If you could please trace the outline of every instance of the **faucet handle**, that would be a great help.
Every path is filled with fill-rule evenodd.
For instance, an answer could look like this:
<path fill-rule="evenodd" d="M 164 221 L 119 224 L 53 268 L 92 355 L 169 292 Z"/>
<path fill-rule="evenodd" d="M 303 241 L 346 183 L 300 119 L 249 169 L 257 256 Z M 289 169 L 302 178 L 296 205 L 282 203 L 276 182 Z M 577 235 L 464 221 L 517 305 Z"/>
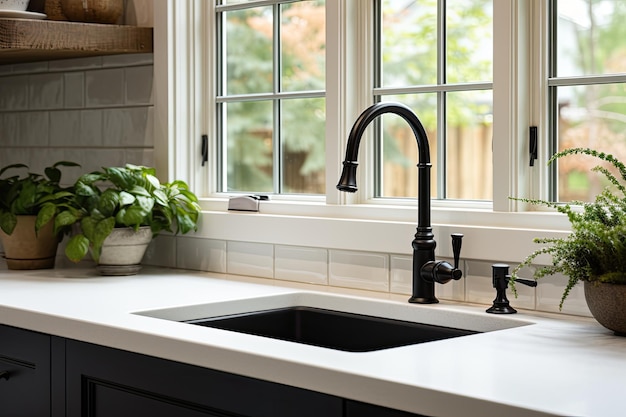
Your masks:
<path fill-rule="evenodd" d="M 451 233 L 454 264 L 454 269 L 458 269 L 459 267 L 460 254 L 461 250 L 463 234 L 459 233 L 453 233 L 452 235 Z"/>

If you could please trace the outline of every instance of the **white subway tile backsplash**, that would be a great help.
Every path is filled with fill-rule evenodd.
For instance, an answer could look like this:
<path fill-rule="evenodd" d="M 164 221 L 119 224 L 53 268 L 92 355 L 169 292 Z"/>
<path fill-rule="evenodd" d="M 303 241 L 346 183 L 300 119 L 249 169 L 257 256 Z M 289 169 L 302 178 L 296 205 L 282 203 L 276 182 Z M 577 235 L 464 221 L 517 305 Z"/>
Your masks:
<path fill-rule="evenodd" d="M 142 149 L 129 149 L 125 150 L 124 154 L 125 158 L 123 164 L 130 163 L 136 165 L 140 165 L 153 167 L 155 165 L 154 152 L 154 148 L 144 148 Z"/>
<path fill-rule="evenodd" d="M 29 107 L 31 110 L 50 109 L 57 109 L 63 107 L 64 97 L 64 75 L 61 73 L 45 73 L 43 74 L 30 75 L 29 80 L 28 90 L 29 98 Z"/>
<path fill-rule="evenodd" d="M 26 73 L 30 73 L 28 74 L 47 72 L 49 63 L 46 61 L 42 61 L 38 62 L 33 62 L 25 63 L 13 64 L 11 69 L 13 74 Z"/>
<path fill-rule="evenodd" d="M 63 74 L 64 78 L 64 108 L 81 108 L 85 106 L 85 79 L 84 72 L 69 72 Z"/>
<path fill-rule="evenodd" d="M 50 127 L 49 125 L 50 143 L 53 146 L 62 146 L 66 147 L 75 146 L 81 146 L 81 115 L 80 111 L 72 110 L 62 111 L 58 111 L 50 112 Z"/>
<path fill-rule="evenodd" d="M 5 64 L 6 65 L 0 65 L 0 76 L 11 74 L 13 73 L 13 67 L 14 66 Z"/>
<path fill-rule="evenodd" d="M 328 285 L 328 251 L 325 249 L 276 245 L 275 248 L 275 278 L 283 280 Z"/>
<path fill-rule="evenodd" d="M 144 54 L 132 54 L 112 55 L 102 56 L 102 67 L 127 67 L 135 65 L 153 65 L 153 53 L 146 53 Z"/>
<path fill-rule="evenodd" d="M 86 106 L 91 108 L 96 107 L 123 106 L 124 102 L 124 68 L 114 68 L 112 69 L 104 69 L 87 71 L 85 77 L 86 102 Z"/>
<path fill-rule="evenodd" d="M 102 112 L 103 116 L 103 141 L 105 145 L 117 147 L 148 147 L 153 145 L 153 109 L 149 107 L 135 107 L 131 108 L 125 108 L 107 109 Z"/>
<path fill-rule="evenodd" d="M 570 292 L 563 305 L 563 309 L 560 311 L 559 306 L 563 293 L 568 281 L 568 277 L 558 274 L 557 275 L 544 277 L 538 281 L 537 294 L 537 309 L 542 311 L 553 312 L 560 312 L 573 315 L 592 316 L 585 301 L 584 290 L 584 286 L 579 282 Z"/>
<path fill-rule="evenodd" d="M 79 142 L 75 146 L 84 147 L 98 147 L 103 145 L 103 115 L 101 111 L 95 110 L 80 110 L 80 125 Z"/>
<path fill-rule="evenodd" d="M 15 76 L 0 77 L 0 104 L 0 111 L 23 111 L 28 110 L 28 85 L 29 77 L 26 75 L 17 75 Z"/>
<path fill-rule="evenodd" d="M 51 72 L 59 71 L 66 72 L 64 71 L 86 70 L 100 68 L 102 67 L 102 57 L 98 56 L 97 57 L 75 58 L 71 59 L 57 60 L 48 62 L 48 67 Z"/>
<path fill-rule="evenodd" d="M 235 242 L 231 241 L 227 243 L 227 272 L 232 274 L 249 275 L 266 278 L 274 278 L 274 247 L 270 244 L 247 242 Z"/>
<path fill-rule="evenodd" d="M 49 125 L 48 112 L 40 111 L 30 112 L 19 113 L 19 121 L 20 125 L 19 130 L 19 135 L 15 144 L 28 147 L 29 146 L 38 147 L 48 145 L 49 141 Z"/>
<path fill-rule="evenodd" d="M 142 260 L 142 264 L 149 265 L 174 268 L 176 264 L 177 244 L 176 237 L 172 235 L 160 234 L 151 241 Z"/>
<path fill-rule="evenodd" d="M 13 146 L 19 143 L 19 139 L 21 135 L 21 122 L 20 124 L 21 117 L 21 113 L 7 113 L 3 114 L 0 114 L 0 144 L 7 146 Z M 3 151 L 6 152 L 6 149 Z"/>
<path fill-rule="evenodd" d="M 408 295 L 412 294 L 412 256 L 392 255 L 390 257 L 390 292 L 395 293 Z"/>
<path fill-rule="evenodd" d="M 125 67 L 125 103 L 128 105 L 152 104 L 153 69 L 152 66 Z"/>
<path fill-rule="evenodd" d="M 330 250 L 329 257 L 329 284 L 333 286 L 389 292 L 389 255 L 384 254 L 337 250 Z"/>
<path fill-rule="evenodd" d="M 227 269 L 226 261 L 227 257 L 227 247 L 225 241 L 210 239 L 201 239 L 190 236 L 176 236 L 177 243 L 176 266 L 180 268 L 222 273 L 226 273 Z"/>

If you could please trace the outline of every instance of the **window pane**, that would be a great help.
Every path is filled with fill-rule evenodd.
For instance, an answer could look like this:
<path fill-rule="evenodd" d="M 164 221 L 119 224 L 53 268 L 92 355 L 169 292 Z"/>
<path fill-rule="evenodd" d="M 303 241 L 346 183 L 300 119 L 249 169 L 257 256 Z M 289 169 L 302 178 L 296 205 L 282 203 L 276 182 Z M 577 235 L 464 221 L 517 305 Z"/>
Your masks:
<path fill-rule="evenodd" d="M 260 101 L 258 102 L 239 102 L 226 104 L 226 128 L 228 136 L 227 147 L 227 191 L 262 192 L 273 192 L 272 176 L 273 166 L 273 146 L 272 101 Z"/>
<path fill-rule="evenodd" d="M 491 91 L 467 91 L 469 92 L 447 93 L 446 181 L 446 198 L 456 199 L 487 200 L 492 200 L 492 113 L 493 109 Z"/>
<path fill-rule="evenodd" d="M 562 87 L 557 87 L 558 107 L 558 124 L 559 150 L 575 147 L 587 147 L 611 154 L 623 160 L 626 156 L 626 84 L 603 84 Z M 584 156 L 571 155 L 558 160 L 558 201 L 591 201 L 607 184 L 603 176 L 589 170 L 598 165 L 599 159 Z"/>
<path fill-rule="evenodd" d="M 381 44 L 382 87 L 437 84 L 437 2 L 433 0 L 404 1 L 394 0 L 382 0 Z"/>
<path fill-rule="evenodd" d="M 282 101 L 282 136 L 283 192 L 290 193 L 324 194 L 325 190 L 325 99 L 319 98 L 315 99 L 295 99 Z"/>
<path fill-rule="evenodd" d="M 324 2 L 316 1 L 306 1 L 282 6 L 281 36 L 282 52 L 281 58 L 282 86 L 283 91 L 323 90 L 325 86 L 325 9 Z"/>
<path fill-rule="evenodd" d="M 493 55 L 493 36 L 492 21 L 493 9 L 492 0 L 446 0 L 446 45 L 447 49 L 446 56 L 446 83 L 453 83 L 485 81 L 492 81 Z"/>
<path fill-rule="evenodd" d="M 618 73 L 626 72 L 626 24 L 626 2 L 619 0 L 557 0 L 558 14 L 556 45 L 558 49 L 557 56 L 558 61 L 556 75 L 560 77 L 601 74 Z"/>
<path fill-rule="evenodd" d="M 382 159 L 381 181 L 379 197 L 411 197 L 416 198 L 418 193 L 417 178 L 418 147 L 415 137 L 410 127 L 405 120 L 398 116 L 390 114 L 386 114 L 381 117 L 383 142 L 381 147 Z M 437 198 L 437 177 L 436 173 L 437 149 L 437 99 L 436 94 L 420 94 L 418 95 L 386 96 L 383 101 L 392 101 L 404 103 L 414 110 L 423 125 L 429 140 L 431 162 L 433 166 L 431 170 L 431 194 L 432 198 Z"/>
<path fill-rule="evenodd" d="M 273 91 L 272 76 L 273 63 L 272 59 L 273 23 L 272 7 L 262 7 L 237 11 L 226 12 L 226 24 L 225 47 L 227 64 L 226 71 L 226 95 L 238 94 L 267 93 Z"/>

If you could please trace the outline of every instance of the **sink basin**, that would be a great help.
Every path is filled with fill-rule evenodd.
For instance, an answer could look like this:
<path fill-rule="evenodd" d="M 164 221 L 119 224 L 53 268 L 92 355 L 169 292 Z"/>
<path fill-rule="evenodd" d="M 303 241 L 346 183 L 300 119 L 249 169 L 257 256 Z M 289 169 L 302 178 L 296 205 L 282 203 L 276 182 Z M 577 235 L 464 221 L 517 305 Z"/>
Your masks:
<path fill-rule="evenodd" d="M 478 333 L 474 331 L 383 318 L 302 306 L 277 309 L 186 321 L 186 323 L 222 329 L 323 347 L 354 352 L 370 351 L 446 339 Z"/>
<path fill-rule="evenodd" d="M 317 292 L 299 291 L 214 301 L 208 303 L 173 307 L 133 313 L 143 316 L 177 322 L 182 326 L 196 325 L 303 344 L 353 352 L 364 352 L 436 341 L 481 333 L 508 329 L 533 324 L 522 320 L 465 310 L 461 307 L 451 307 L 438 304 L 425 306 L 413 304 Z"/>

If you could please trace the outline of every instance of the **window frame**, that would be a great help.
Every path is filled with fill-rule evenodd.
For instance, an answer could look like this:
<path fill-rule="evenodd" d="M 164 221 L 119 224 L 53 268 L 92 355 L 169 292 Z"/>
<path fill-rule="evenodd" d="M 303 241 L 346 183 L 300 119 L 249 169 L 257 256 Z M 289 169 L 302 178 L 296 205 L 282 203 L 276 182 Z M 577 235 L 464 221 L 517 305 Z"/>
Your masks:
<path fill-rule="evenodd" d="M 201 199 L 203 210 L 201 229 L 197 236 L 203 238 L 408 254 L 417 216 L 417 201 L 401 202 L 373 199 L 373 188 L 366 171 L 375 167 L 371 162 L 374 141 L 367 137 L 361 147 L 359 181 L 361 191 L 355 195 L 338 192 L 335 187 L 340 171 L 348 132 L 361 111 L 371 103 L 371 65 L 360 65 L 369 62 L 371 47 L 357 47 L 361 39 L 373 40 L 372 28 L 363 22 L 371 21 L 373 12 L 369 2 L 346 0 L 329 1 L 327 5 L 327 39 L 337 39 L 327 44 L 326 196 L 317 197 L 289 198 L 272 197 L 272 201 L 261 203 L 261 213 L 250 216 L 227 212 L 227 195 L 216 193 L 213 163 L 215 156 L 215 110 L 204 97 L 215 97 L 215 35 L 213 27 L 214 2 L 166 0 L 155 4 L 155 100 L 156 145 L 155 164 L 163 177 L 185 179 L 198 194 L 208 196 Z M 570 229 L 566 218 L 555 213 L 528 212 L 526 207 L 508 196 L 528 197 L 542 193 L 541 185 L 547 152 L 540 148 L 540 160 L 531 168 L 527 162 L 527 131 L 532 122 L 545 130 L 540 94 L 528 96 L 528 86 L 543 76 L 540 70 L 531 72 L 527 63 L 543 68 L 544 55 L 531 55 L 528 49 L 541 43 L 544 30 L 533 30 L 531 23 L 539 17 L 540 25 L 546 23 L 545 2 L 541 0 L 494 0 L 494 55 L 503 57 L 494 61 L 493 203 L 432 201 L 433 228 L 440 243 L 438 250 L 439 256 L 449 256 L 451 252 L 445 234 L 457 231 L 467 234 L 462 257 L 520 262 L 525 255 L 536 248 L 531 239 L 538 236 L 564 236 Z M 209 137 L 209 165 L 201 166 L 200 139 L 204 133 Z M 291 233 L 298 226 L 303 233 Z"/>
<path fill-rule="evenodd" d="M 215 48 L 213 56 L 220 56 L 224 63 L 221 67 L 217 66 L 215 74 L 216 96 L 211 97 L 215 104 L 217 135 L 224 135 L 227 124 L 226 106 L 231 103 L 239 103 L 247 101 L 256 102 L 271 102 L 272 112 L 272 160 L 272 195 L 284 193 L 284 173 L 282 125 L 283 104 L 290 99 L 306 99 L 325 98 L 325 92 L 321 90 L 303 90 L 293 91 L 283 89 L 281 77 L 282 44 L 283 40 L 280 33 L 281 4 L 291 3 L 296 0 L 265 0 L 261 1 L 235 4 L 214 5 L 215 15 Z M 224 46 L 228 41 L 225 36 L 218 33 L 225 26 L 227 19 L 225 13 L 242 10 L 247 10 L 260 7 L 271 7 L 273 18 L 272 58 L 272 91 L 237 94 L 231 94 L 227 92 L 226 67 Z M 217 178 L 216 193 L 246 193 L 246 191 L 226 191 L 228 180 L 227 153 L 223 141 L 216 137 L 215 143 L 217 158 Z M 254 194 L 255 190 L 247 190 Z"/>

